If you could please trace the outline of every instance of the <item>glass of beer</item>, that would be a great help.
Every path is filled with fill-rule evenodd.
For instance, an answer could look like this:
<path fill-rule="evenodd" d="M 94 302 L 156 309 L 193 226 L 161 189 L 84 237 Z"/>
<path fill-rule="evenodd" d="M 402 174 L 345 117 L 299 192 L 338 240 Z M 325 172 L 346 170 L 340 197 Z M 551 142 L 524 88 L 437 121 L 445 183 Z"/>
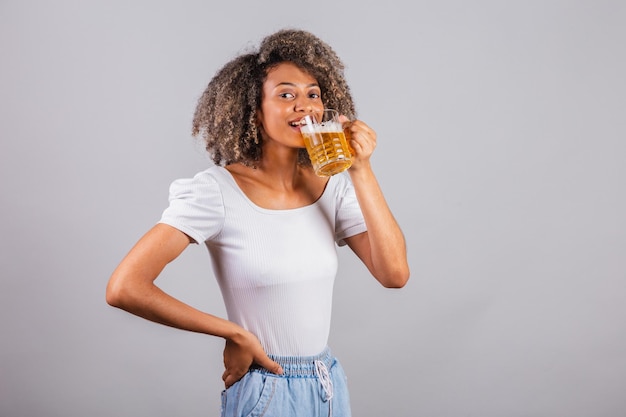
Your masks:
<path fill-rule="evenodd" d="M 331 109 L 325 109 L 322 114 L 314 115 L 315 114 L 305 116 L 302 120 L 300 130 L 302 136 L 315 173 L 319 176 L 331 176 L 347 169 L 352 165 L 352 156 L 348 142 L 340 121 L 338 111 Z"/>

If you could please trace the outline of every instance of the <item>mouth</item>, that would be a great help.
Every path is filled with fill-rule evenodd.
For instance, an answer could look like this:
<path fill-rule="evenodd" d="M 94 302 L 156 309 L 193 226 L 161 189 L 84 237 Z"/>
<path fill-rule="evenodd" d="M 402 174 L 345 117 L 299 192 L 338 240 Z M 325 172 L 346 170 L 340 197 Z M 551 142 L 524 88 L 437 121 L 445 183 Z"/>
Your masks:
<path fill-rule="evenodd" d="M 301 119 L 300 119 L 289 122 L 289 125 L 293 127 L 297 127 L 298 128 L 306 123 L 304 118 L 303 118 Z"/>

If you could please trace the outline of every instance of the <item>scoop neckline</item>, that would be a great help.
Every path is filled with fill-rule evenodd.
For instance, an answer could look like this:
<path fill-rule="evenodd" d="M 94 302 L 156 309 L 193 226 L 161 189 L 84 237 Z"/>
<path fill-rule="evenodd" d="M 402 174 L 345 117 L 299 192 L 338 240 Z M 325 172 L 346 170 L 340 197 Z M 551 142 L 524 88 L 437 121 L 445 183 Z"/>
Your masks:
<path fill-rule="evenodd" d="M 323 190 L 319 197 L 311 203 L 303 206 L 285 209 L 272 209 L 260 206 L 250 199 L 248 195 L 243 191 L 230 171 L 222 166 L 216 166 L 219 170 L 227 179 L 238 193 L 248 202 L 248 204 L 257 210 L 268 213 L 278 213 L 276 214 L 300 211 L 309 209 L 318 205 L 319 202 L 323 199 L 327 192 L 328 185 L 333 177 L 329 178 L 325 185 Z"/>

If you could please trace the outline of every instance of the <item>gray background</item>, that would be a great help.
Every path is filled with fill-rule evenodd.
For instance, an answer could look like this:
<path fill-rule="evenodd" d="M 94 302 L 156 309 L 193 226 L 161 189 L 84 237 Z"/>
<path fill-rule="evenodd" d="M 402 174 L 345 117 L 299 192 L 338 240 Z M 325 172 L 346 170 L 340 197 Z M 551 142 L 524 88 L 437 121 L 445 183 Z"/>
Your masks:
<path fill-rule="evenodd" d="M 309 29 L 333 45 L 345 62 L 360 116 L 378 132 L 379 144 L 373 164 L 407 238 L 413 279 L 403 290 L 385 290 L 377 284 L 347 250 L 341 250 L 342 263 L 337 283 L 331 344 L 349 374 L 355 416 L 500 416 L 626 416 L 626 195 L 626 1 L 326 1 L 301 3 L 273 0 L 242 2 L 176 1 L 34 1 L 0 0 L 1 269 L 0 292 L 0 417 L 71 416 L 216 416 L 219 408 L 222 340 L 156 325 L 105 305 L 104 291 L 109 275 L 133 243 L 157 221 L 166 204 L 169 182 L 205 168 L 209 161 L 188 133 L 195 102 L 214 72 L 230 58 L 275 30 L 288 26 Z M 204 246 L 191 248 L 157 280 L 162 287 L 196 307 L 218 314 L 225 313 Z"/>

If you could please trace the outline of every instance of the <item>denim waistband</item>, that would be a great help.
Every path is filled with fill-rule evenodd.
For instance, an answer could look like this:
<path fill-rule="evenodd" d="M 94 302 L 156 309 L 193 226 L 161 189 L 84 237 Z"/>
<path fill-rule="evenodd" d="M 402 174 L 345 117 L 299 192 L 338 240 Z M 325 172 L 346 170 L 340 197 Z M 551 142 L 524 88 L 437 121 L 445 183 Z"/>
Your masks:
<path fill-rule="evenodd" d="M 320 364 L 324 364 L 327 370 L 331 369 L 334 362 L 334 358 L 329 347 L 326 347 L 320 354 L 312 356 L 287 356 L 267 355 L 273 360 L 280 364 L 284 372 L 283 376 L 288 377 L 317 377 L 319 374 L 319 370 Z M 251 368 L 255 371 L 263 373 L 271 373 L 267 370 L 258 366 L 254 366 Z"/>

